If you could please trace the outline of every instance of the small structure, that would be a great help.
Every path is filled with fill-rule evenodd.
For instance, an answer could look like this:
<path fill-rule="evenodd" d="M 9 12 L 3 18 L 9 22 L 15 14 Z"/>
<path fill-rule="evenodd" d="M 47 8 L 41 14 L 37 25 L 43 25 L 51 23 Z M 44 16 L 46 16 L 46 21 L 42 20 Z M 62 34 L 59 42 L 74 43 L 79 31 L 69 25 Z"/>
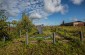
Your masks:
<path fill-rule="evenodd" d="M 79 21 L 72 22 L 66 23 L 63 21 L 63 23 L 59 26 L 85 26 L 85 22 Z"/>
<path fill-rule="evenodd" d="M 73 23 L 73 26 L 84 26 L 85 23 L 80 21 L 77 21 Z"/>
<path fill-rule="evenodd" d="M 43 23 L 42 25 L 38 25 L 36 26 L 39 34 L 42 34 L 43 32 Z"/>

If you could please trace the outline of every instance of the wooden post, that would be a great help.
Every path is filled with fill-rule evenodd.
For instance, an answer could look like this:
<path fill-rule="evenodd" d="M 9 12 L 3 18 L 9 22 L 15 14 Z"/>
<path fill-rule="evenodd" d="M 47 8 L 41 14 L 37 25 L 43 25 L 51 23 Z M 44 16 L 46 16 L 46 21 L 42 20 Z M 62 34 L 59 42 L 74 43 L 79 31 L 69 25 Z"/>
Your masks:
<path fill-rule="evenodd" d="M 64 29 L 64 34 L 66 37 L 66 31 Z"/>
<path fill-rule="evenodd" d="M 9 24 L 9 34 L 10 32 L 10 22 Z"/>
<path fill-rule="evenodd" d="M 21 29 L 20 31 L 20 38 L 21 36 Z"/>
<path fill-rule="evenodd" d="M 4 41 L 4 44 L 6 39 L 4 35 L 3 37 L 3 43 Z"/>
<path fill-rule="evenodd" d="M 80 40 L 83 41 L 83 35 L 82 31 L 79 32 L 80 36 Z"/>
<path fill-rule="evenodd" d="M 28 32 L 26 32 L 26 45 L 28 45 Z"/>
<path fill-rule="evenodd" d="M 53 34 L 53 44 L 55 44 L 55 31 Z"/>

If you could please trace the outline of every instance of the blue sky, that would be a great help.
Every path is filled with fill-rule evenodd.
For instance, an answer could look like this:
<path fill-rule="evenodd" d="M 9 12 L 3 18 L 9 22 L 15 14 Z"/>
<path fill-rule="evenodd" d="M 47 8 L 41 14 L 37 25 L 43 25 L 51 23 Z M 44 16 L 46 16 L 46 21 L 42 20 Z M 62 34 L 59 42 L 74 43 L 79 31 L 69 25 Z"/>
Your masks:
<path fill-rule="evenodd" d="M 63 5 L 63 4 L 68 6 L 67 12 L 63 14 L 62 14 L 59 12 L 55 12 L 48 16 L 47 15 L 47 19 L 43 19 L 46 17 L 42 17 L 44 18 L 38 20 L 34 22 L 33 23 L 37 25 L 41 24 L 48 25 L 60 25 L 64 19 L 65 23 L 66 22 L 78 21 L 76 20 L 80 21 L 78 20 L 83 21 L 85 21 L 85 0 L 83 0 L 83 1 L 79 3 L 76 1 L 80 1 L 81 0 L 70 1 L 72 0 L 61 0 L 61 4 Z M 17 14 L 19 15 L 15 17 L 10 17 L 9 20 L 10 21 L 14 20 L 12 19 L 15 18 L 15 20 L 20 20 L 21 18 L 21 14 Z M 73 4 L 73 2 L 74 2 L 74 3 Z M 76 2 L 77 2 L 77 3 L 76 4 Z"/>
<path fill-rule="evenodd" d="M 69 6 L 68 11 L 68 12 L 63 15 L 59 13 L 55 13 L 50 16 L 49 16 L 47 20 L 44 19 L 39 21 L 39 23 L 37 22 L 38 25 L 40 22 L 40 24 L 53 25 L 57 25 L 61 24 L 64 19 L 65 22 L 69 22 L 76 21 L 75 19 L 76 19 L 80 21 L 85 21 L 85 1 L 81 4 L 80 5 L 76 5 L 71 2 L 68 0 L 62 0 L 63 5 L 64 4 L 67 4 Z"/>

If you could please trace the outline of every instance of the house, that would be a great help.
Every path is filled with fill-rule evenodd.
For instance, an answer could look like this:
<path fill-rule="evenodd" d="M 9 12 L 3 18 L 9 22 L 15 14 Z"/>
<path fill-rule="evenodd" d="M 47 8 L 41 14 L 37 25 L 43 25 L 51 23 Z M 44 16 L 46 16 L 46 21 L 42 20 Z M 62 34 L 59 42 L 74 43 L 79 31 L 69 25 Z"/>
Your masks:
<path fill-rule="evenodd" d="M 75 21 L 77 22 L 73 22 L 73 26 L 84 26 L 85 24 L 85 22 L 79 21 Z"/>
<path fill-rule="evenodd" d="M 59 26 L 85 26 L 85 22 L 79 21 L 77 21 L 66 23 L 63 21 L 63 23 Z"/>

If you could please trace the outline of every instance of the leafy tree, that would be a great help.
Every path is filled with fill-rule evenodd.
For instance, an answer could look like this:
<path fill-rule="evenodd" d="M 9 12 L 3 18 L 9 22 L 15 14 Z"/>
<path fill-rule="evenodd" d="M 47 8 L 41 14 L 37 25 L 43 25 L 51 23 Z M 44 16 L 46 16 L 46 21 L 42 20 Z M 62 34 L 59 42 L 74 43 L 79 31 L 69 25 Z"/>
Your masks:
<path fill-rule="evenodd" d="M 17 22 L 18 21 L 14 20 L 12 22 L 14 28 L 16 26 Z"/>
<path fill-rule="evenodd" d="M 25 33 L 27 31 L 31 34 L 35 32 L 36 28 L 35 27 L 32 23 L 32 22 L 29 18 L 24 12 L 22 15 L 22 19 L 19 21 L 17 25 L 18 31 L 21 30 Z"/>
<path fill-rule="evenodd" d="M 7 18 L 4 14 L 5 11 L 4 10 L 0 10 L 0 41 L 3 37 L 4 36 L 8 38 L 9 36 L 7 32 L 7 26 L 8 26 L 6 21 L 7 19 Z"/>

